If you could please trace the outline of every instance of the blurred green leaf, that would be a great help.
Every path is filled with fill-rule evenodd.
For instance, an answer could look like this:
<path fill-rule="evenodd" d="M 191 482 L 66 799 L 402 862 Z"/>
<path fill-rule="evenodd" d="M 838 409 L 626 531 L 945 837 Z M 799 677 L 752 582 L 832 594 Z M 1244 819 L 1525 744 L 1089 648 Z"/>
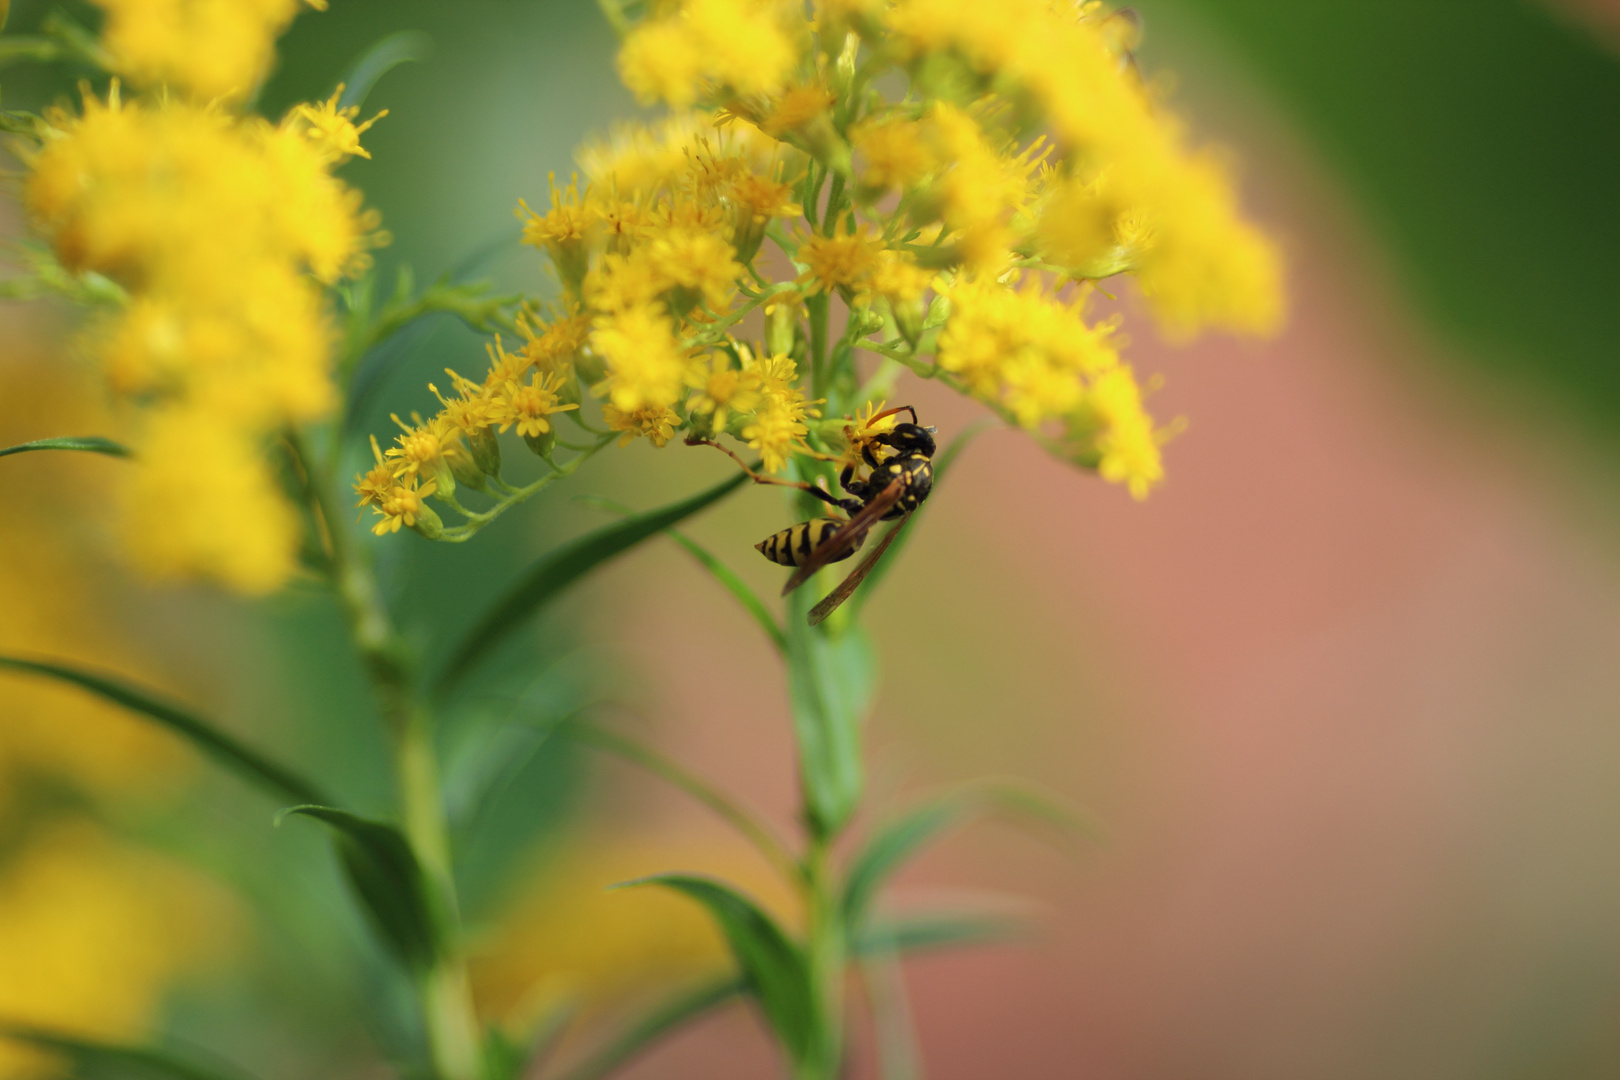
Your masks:
<path fill-rule="evenodd" d="M 400 31 L 386 35 L 372 45 L 355 60 L 340 83 L 343 88 L 338 108 L 360 107 L 378 81 L 393 68 L 405 63 L 424 62 L 432 52 L 432 41 L 427 34 L 417 31 Z"/>
<path fill-rule="evenodd" d="M 1620 339 L 1620 304 L 1614 303 L 1614 253 L 1620 246 L 1615 194 L 1620 188 L 1620 59 L 1582 23 L 1581 5 L 1503 0 L 1402 3 L 1279 3 L 1275 0 L 1160 0 L 1146 12 L 1148 68 L 1162 49 L 1181 72 L 1187 96 L 1233 82 L 1223 71 L 1197 71 L 1211 29 L 1222 52 L 1241 58 L 1283 105 L 1282 113 L 1363 206 L 1362 221 L 1394 259 L 1403 301 L 1417 305 L 1464 348 L 1446 359 L 1467 374 L 1494 370 L 1511 393 L 1528 382 L 1552 389 L 1602 436 L 1612 438 L 1620 408 L 1620 369 L 1613 344 Z M 1286 174 L 1271 181 L 1273 189 L 1292 182 Z"/>
<path fill-rule="evenodd" d="M 645 1050 L 658 1039 L 740 995 L 749 987 L 746 980 L 728 976 L 680 993 L 656 1008 L 579 1065 L 562 1075 L 558 1080 L 597 1080 L 610 1074 Z"/>
<path fill-rule="evenodd" d="M 622 887 L 657 885 L 680 892 L 702 904 L 720 928 L 751 991 L 760 1002 L 771 1028 L 796 1062 L 803 1059 L 812 1049 L 814 1038 L 811 1026 L 816 1009 L 812 996 L 806 960 L 798 946 L 790 940 L 773 919 L 749 899 L 720 881 L 694 875 L 664 874 L 625 883 Z"/>
<path fill-rule="evenodd" d="M 444 276 L 417 294 L 409 266 L 401 266 L 397 272 L 394 292 L 378 311 L 375 307 L 375 278 L 368 276 L 339 292 L 349 313 L 344 343 L 338 362 L 339 377 L 347 381 L 363 357 L 408 326 L 431 314 L 451 314 L 479 333 L 494 334 L 497 330 L 513 328 L 512 317 L 506 312 L 522 299 L 518 294 L 495 294 L 489 281 L 457 283 Z M 364 383 L 356 377 L 352 396 L 361 397 L 374 385 L 378 370 Z M 359 406 L 356 400 L 348 405 L 351 413 Z"/>
<path fill-rule="evenodd" d="M 1028 922 L 1008 915 L 940 912 L 910 915 L 870 921 L 864 929 L 852 938 L 852 952 L 858 956 L 871 956 L 888 952 L 904 954 L 934 949 L 1006 942 L 1030 934 Z"/>
<path fill-rule="evenodd" d="M 523 1073 L 528 1057 L 524 1050 L 510 1039 L 498 1028 L 492 1027 L 486 1032 L 481 1055 L 483 1070 L 482 1080 L 517 1080 Z"/>
<path fill-rule="evenodd" d="M 925 802 L 876 830 L 854 857 L 847 873 L 843 902 L 844 923 L 854 934 L 863 925 L 879 890 L 896 871 L 945 830 L 999 811 L 1054 825 L 1069 833 L 1091 831 L 1077 815 L 1050 797 L 1025 786 L 1002 782 L 988 782 L 974 785 Z"/>
<path fill-rule="evenodd" d="M 869 573 L 850 603 L 849 621 L 853 623 L 886 574 L 898 563 L 900 554 L 917 532 L 914 527 L 910 532 L 897 536 L 882 560 Z M 992 417 L 986 417 L 973 423 L 961 430 L 934 462 L 934 484 L 936 488 L 943 482 L 961 453 L 982 433 L 1002 425 L 1000 421 Z M 927 510 L 929 504 L 926 502 L 912 514 L 911 526 L 915 526 L 918 520 Z M 898 530 L 900 522 L 890 527 Z"/>
<path fill-rule="evenodd" d="M 875 664 L 868 638 L 859 627 L 850 627 L 837 635 L 807 623 L 811 589 L 801 588 L 789 597 L 787 625 L 789 696 L 800 758 L 801 776 L 811 826 L 822 836 L 835 835 L 857 806 L 863 784 L 860 746 L 861 728 L 875 685 Z"/>
<path fill-rule="evenodd" d="M 748 480 L 746 474 L 739 473 L 683 501 L 605 526 L 551 551 L 536 561 L 513 589 L 495 605 L 456 648 L 438 678 L 435 689 L 442 696 L 492 650 L 560 594 L 597 567 L 731 493 Z"/>
<path fill-rule="evenodd" d="M 786 649 L 785 636 L 778 622 L 755 592 L 722 561 L 707 549 L 675 528 L 669 528 L 664 531 L 705 568 L 721 586 L 727 589 L 750 614 L 781 653 Z M 581 500 L 625 515 L 633 513 L 629 508 L 612 500 L 590 495 Z"/>
<path fill-rule="evenodd" d="M 54 662 L 0 655 L 0 667 L 47 676 L 70 683 L 147 717 L 182 736 L 209 756 L 278 797 L 318 802 L 323 797 L 316 786 L 220 731 L 211 723 L 145 689 L 136 687 L 112 676 Z"/>
<path fill-rule="evenodd" d="M 706 806 L 748 838 L 784 875 L 790 882 L 799 880 L 802 876 L 797 862 L 771 828 L 728 795 L 655 750 L 627 737 L 586 721 L 576 719 L 562 726 L 561 732 L 574 740 L 621 757 L 651 772 Z"/>
<path fill-rule="evenodd" d="M 572 717 L 565 715 L 534 723 L 517 722 L 501 725 L 490 732 L 476 751 L 463 757 L 445 781 L 445 799 L 453 825 L 459 829 L 467 828 L 477 821 L 482 811 L 520 775 L 553 734 Z"/>
<path fill-rule="evenodd" d="M 56 437 L 41 439 L 0 449 L 0 457 L 18 453 L 46 450 L 64 450 L 89 452 L 118 457 L 129 457 L 133 454 L 128 448 L 107 438 L 96 436 Z"/>
<path fill-rule="evenodd" d="M 62 44 L 47 37 L 17 35 L 0 39 L 0 69 L 25 61 L 49 62 L 64 56 Z M 0 0 L 0 24 L 3 24 L 4 10 L 4 0 Z"/>
<path fill-rule="evenodd" d="M 303 805 L 285 809 L 276 816 L 278 822 L 289 815 L 302 815 L 321 821 L 332 829 L 336 849 L 348 877 L 382 942 L 412 971 L 421 972 L 432 967 L 440 953 L 439 921 L 430 900 L 430 891 L 417 859 L 405 837 L 391 825 L 362 818 L 342 810 L 316 805 Z"/>
<path fill-rule="evenodd" d="M 244 1080 L 246 1075 L 233 1066 L 203 1065 L 151 1048 L 123 1046 L 13 1023 L 0 1021 L 0 1038 L 8 1039 L 60 1055 L 69 1063 L 69 1075 L 78 1080 Z"/>

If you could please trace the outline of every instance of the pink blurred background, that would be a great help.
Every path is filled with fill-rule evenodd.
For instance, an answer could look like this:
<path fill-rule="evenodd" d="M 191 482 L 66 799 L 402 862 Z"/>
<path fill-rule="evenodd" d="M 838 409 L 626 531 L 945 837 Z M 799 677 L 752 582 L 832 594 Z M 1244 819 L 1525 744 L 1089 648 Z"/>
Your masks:
<path fill-rule="evenodd" d="M 1542 1075 L 1587 1075 L 1620 1053 L 1620 650 L 1620 593 L 1612 522 L 1592 507 L 1601 476 L 1529 401 L 1460 397 L 1441 348 L 1410 314 L 1328 182 L 1276 139 L 1256 164 L 1258 212 L 1285 237 L 1293 262 L 1294 316 L 1285 335 L 1267 344 L 1162 345 L 1134 319 L 1133 364 L 1167 378 L 1153 409 L 1192 422 L 1168 450 L 1169 483 L 1144 503 L 1053 461 L 1011 431 L 988 434 L 966 454 L 871 613 L 885 676 L 873 731 L 875 802 L 992 772 L 1030 777 L 1095 813 L 1102 837 L 1075 859 L 995 824 L 946 842 L 902 877 L 894 904 L 949 888 L 1033 897 L 1036 939 L 910 961 L 906 979 L 929 1077 L 1251 1078 L 1510 1075 L 1521 1055 Z M 777 664 L 744 615 L 672 549 L 640 555 L 617 571 L 613 586 L 639 610 L 619 639 L 647 676 L 662 746 L 790 826 L 797 791 Z M 640 1078 L 756 1077 L 774 1068 L 763 1030 L 738 1006 L 658 1049 L 628 1074 Z M 719 830 L 703 813 L 625 773 L 616 814 L 658 831 Z M 975 416 L 975 407 L 915 380 L 901 393 L 948 437 Z M 734 509 L 693 529 L 718 547 L 737 545 L 753 515 Z M 867 1037 L 860 1076 L 877 1076 Z"/>

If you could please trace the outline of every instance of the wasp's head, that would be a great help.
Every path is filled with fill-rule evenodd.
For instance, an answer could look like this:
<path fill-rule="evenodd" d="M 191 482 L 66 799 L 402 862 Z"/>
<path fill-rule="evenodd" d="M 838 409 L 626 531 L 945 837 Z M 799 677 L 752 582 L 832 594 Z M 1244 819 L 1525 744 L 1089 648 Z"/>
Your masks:
<path fill-rule="evenodd" d="M 930 457 L 935 453 L 936 446 L 932 428 L 924 427 L 914 423 L 899 423 L 891 430 L 886 441 L 902 454 L 919 454 Z"/>

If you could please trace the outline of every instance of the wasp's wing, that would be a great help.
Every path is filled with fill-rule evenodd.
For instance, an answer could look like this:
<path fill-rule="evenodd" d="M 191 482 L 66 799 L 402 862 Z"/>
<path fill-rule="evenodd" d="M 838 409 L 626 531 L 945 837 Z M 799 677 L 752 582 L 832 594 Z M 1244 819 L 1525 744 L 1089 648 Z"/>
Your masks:
<path fill-rule="evenodd" d="M 841 583 L 809 612 L 808 621 L 811 626 L 818 625 L 847 600 L 873 569 L 888 548 L 912 517 L 909 512 L 886 534 L 882 540 Z"/>
<path fill-rule="evenodd" d="M 795 571 L 783 588 L 782 595 L 786 596 L 831 562 L 851 549 L 862 535 L 898 502 L 905 490 L 904 478 L 897 478 L 849 520 L 840 530 L 811 552 L 806 562 Z"/>

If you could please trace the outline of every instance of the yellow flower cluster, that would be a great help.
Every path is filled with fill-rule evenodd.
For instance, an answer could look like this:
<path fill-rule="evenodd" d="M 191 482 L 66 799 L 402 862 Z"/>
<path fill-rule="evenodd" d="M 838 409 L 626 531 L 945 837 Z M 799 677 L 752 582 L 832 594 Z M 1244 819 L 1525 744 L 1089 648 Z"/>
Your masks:
<path fill-rule="evenodd" d="M 284 424 L 323 416 L 336 401 L 329 373 L 332 345 L 320 287 L 367 265 L 367 248 L 378 241 L 376 215 L 362 210 L 360 195 L 332 176 L 332 169 L 359 149 L 353 110 L 337 110 L 335 101 L 295 108 L 280 125 L 173 98 L 123 102 L 116 85 L 106 102 L 87 97 L 82 115 L 52 114 L 53 132 L 30 161 L 26 203 L 68 268 L 102 273 L 126 287 L 129 302 L 94 328 L 90 341 L 120 396 L 144 405 L 135 444 L 142 466 L 123 495 L 129 550 L 140 565 L 158 576 L 204 575 L 249 593 L 278 586 L 294 569 L 299 528 L 264 459 L 263 446 Z"/>
<path fill-rule="evenodd" d="M 1162 320 L 1173 331 L 1188 335 L 1205 326 L 1264 333 L 1276 328 L 1281 316 L 1280 263 L 1271 242 L 1240 218 L 1228 176 L 1215 153 L 1189 150 L 1183 125 L 1147 92 L 1129 55 L 1130 26 L 1094 0 L 1010 0 L 992 5 L 963 0 L 900 0 L 884 14 L 888 46 L 924 87 L 947 97 L 980 85 L 995 85 L 999 102 L 1024 101 L 1023 107 L 986 111 L 980 118 L 992 145 L 1037 117 L 1058 146 L 1049 167 L 1032 174 L 1028 194 L 1009 189 L 995 169 L 961 178 L 967 189 L 956 196 L 986 208 L 1000 198 L 1010 222 L 1013 248 L 1041 256 L 1082 278 L 1134 272 Z M 943 139 L 920 132 L 916 140 L 926 146 L 954 145 L 972 152 L 973 134 L 965 131 Z M 1004 175 L 1018 171 L 1003 151 Z"/>
<path fill-rule="evenodd" d="M 795 455 L 832 461 L 837 422 L 819 420 L 818 405 L 853 416 L 865 402 L 852 358 L 859 349 L 878 353 L 975 396 L 1058 452 L 1143 496 L 1164 477 L 1157 431 L 1112 321 L 1087 322 L 1083 305 L 1094 281 L 1130 273 L 1168 334 L 1182 337 L 1208 327 L 1256 333 L 1274 330 L 1281 316 L 1280 264 L 1271 242 L 1243 219 L 1218 154 L 1193 147 L 1180 123 L 1140 80 L 1131 51 L 1134 25 L 1090 0 L 822 0 L 813 19 L 788 0 L 655 0 L 636 24 L 615 13 L 625 34 L 618 62 L 624 82 L 642 98 L 674 107 L 662 121 L 627 126 L 579 153 L 586 183 L 552 184 L 546 211 L 520 204 L 525 241 L 548 255 L 559 279 L 563 347 L 542 364 L 570 403 L 598 397 L 607 429 L 663 447 L 682 430 L 692 442 L 728 435 L 758 452 L 766 469 L 780 473 Z M 743 346 L 732 327 L 756 307 L 767 314 L 764 346 Z M 836 295 L 849 310 L 840 343 L 827 304 Z M 382 509 L 382 480 L 362 480 L 362 498 Z"/>
<path fill-rule="evenodd" d="M 550 416 L 579 408 L 577 402 L 564 402 L 560 395 L 575 392 L 565 354 L 577 349 L 584 326 L 564 318 L 538 329 L 526 319 L 519 323 L 527 341 L 522 352 L 508 353 L 499 337 L 488 348 L 491 365 L 481 384 L 446 369 L 458 397 L 446 398 L 433 387 L 444 408 L 427 421 L 415 416 L 409 425 L 393 417 L 403 432 L 385 454 L 372 439 L 375 466 L 356 483 L 361 507 L 370 506 L 379 517 L 372 530 L 378 535 L 398 531 L 403 524 L 434 538 L 443 526 L 435 512 L 422 501 L 429 496 L 454 497 L 458 482 L 483 492 L 500 483 L 501 457 L 495 433 L 515 429 L 536 452 L 548 457 L 555 438 Z"/>
<path fill-rule="evenodd" d="M 300 0 L 93 0 L 107 15 L 102 39 L 119 73 L 141 86 L 165 86 L 200 101 L 246 97 L 262 80 L 274 58 L 274 42 L 300 8 Z M 325 0 L 308 0 L 309 6 L 324 9 Z"/>

